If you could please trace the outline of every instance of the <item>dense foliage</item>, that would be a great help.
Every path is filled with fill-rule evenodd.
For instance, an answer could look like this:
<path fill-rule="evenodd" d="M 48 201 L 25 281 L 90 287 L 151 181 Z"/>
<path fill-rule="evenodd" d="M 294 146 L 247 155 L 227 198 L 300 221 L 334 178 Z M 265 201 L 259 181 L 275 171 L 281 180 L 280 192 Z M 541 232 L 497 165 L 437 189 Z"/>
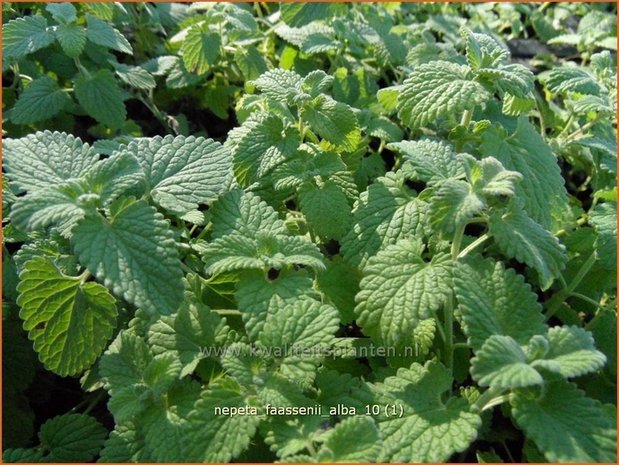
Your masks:
<path fill-rule="evenodd" d="M 8 462 L 328 461 L 382 462 L 616 462 L 616 5 L 600 3 L 507 4 L 181 3 L 3 3 L 3 255 L 3 458 Z"/>

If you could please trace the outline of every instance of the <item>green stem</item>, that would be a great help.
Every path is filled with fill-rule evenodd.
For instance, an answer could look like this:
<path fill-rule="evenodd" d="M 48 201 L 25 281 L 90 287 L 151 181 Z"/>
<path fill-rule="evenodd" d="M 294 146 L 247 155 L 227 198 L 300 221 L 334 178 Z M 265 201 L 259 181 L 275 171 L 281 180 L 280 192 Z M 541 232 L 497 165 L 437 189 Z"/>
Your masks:
<path fill-rule="evenodd" d="M 464 257 L 473 250 L 482 244 L 492 236 L 488 233 L 485 233 L 470 244 L 466 247 L 458 254 L 457 258 L 460 259 Z"/>
<path fill-rule="evenodd" d="M 566 298 L 570 296 L 578 286 L 590 270 L 597 259 L 595 252 L 593 252 L 581 267 L 577 274 L 568 285 L 568 286 L 560 291 L 552 297 L 548 303 L 546 314 L 546 320 L 550 319 L 562 305 Z"/>
<path fill-rule="evenodd" d="M 453 238 L 451 248 L 451 257 L 453 261 L 457 260 L 464 234 L 464 231 L 467 223 L 464 223 L 456 227 Z"/>
<path fill-rule="evenodd" d="M 181 267 L 185 272 L 194 274 L 198 274 L 197 272 L 188 266 L 183 262 L 180 263 Z"/>
<path fill-rule="evenodd" d="M 261 19 L 263 18 L 262 8 L 261 7 L 260 2 L 254 2 L 253 6 L 257 16 Z"/>
<path fill-rule="evenodd" d="M 319 143 L 320 141 L 318 138 L 309 128 L 305 127 L 303 135 L 303 139 L 305 139 L 306 136 L 311 142 L 315 143 Z"/>
<path fill-rule="evenodd" d="M 9 87 L 10 89 L 14 89 L 18 87 L 20 80 L 21 74 L 20 76 L 19 65 L 18 63 L 14 63 L 12 66 L 13 74 L 14 74 L 12 83 Z"/>
<path fill-rule="evenodd" d="M 584 132 L 592 127 L 592 126 L 598 121 L 594 120 L 585 124 L 573 132 L 568 135 L 565 140 L 569 141 L 584 133 Z"/>
<path fill-rule="evenodd" d="M 442 341 L 445 343 L 446 342 L 446 338 L 443 327 L 439 324 L 437 324 L 437 328 Z M 438 318 L 437 319 L 438 321 Z"/>
<path fill-rule="evenodd" d="M 76 66 L 80 73 L 81 74 L 85 76 L 86 78 L 90 78 L 91 76 L 90 72 L 82 65 L 79 59 L 80 58 L 75 57 L 74 60 L 74 62 Z"/>
<path fill-rule="evenodd" d="M 201 231 L 195 239 L 198 240 L 198 239 L 202 239 L 211 228 L 212 227 L 212 223 L 208 223 Z"/>
<path fill-rule="evenodd" d="M 491 387 L 482 394 L 480 396 L 477 400 L 473 405 L 477 410 L 481 411 L 485 410 L 487 406 L 496 398 L 502 395 L 505 390 L 501 388 Z"/>
<path fill-rule="evenodd" d="M 162 125 L 168 134 L 174 134 L 167 119 L 163 112 L 158 108 L 150 94 L 146 97 L 140 94 L 138 98 L 151 112 Z"/>
<path fill-rule="evenodd" d="M 546 128 L 547 128 L 545 120 L 543 111 L 542 110 L 542 103 L 541 97 L 538 92 L 534 92 L 535 103 L 539 116 L 540 132 L 543 138 L 546 139 Z"/>
<path fill-rule="evenodd" d="M 586 212 L 583 217 L 579 218 L 576 222 L 576 226 L 581 226 L 587 222 L 588 220 Z M 555 233 L 555 237 L 560 237 L 568 233 L 568 230 L 564 229 L 561 229 Z"/>
<path fill-rule="evenodd" d="M 464 128 L 468 128 L 472 118 L 472 110 L 465 110 L 462 115 L 460 125 L 466 127 Z"/>
<path fill-rule="evenodd" d="M 210 311 L 212 311 L 220 315 L 221 316 L 240 316 L 242 315 L 241 311 L 233 309 L 214 309 Z"/>
<path fill-rule="evenodd" d="M 509 399 L 509 394 L 505 394 L 498 396 L 491 399 L 481 408 L 481 411 L 484 411 L 501 404 L 505 402 Z"/>
<path fill-rule="evenodd" d="M 101 400 L 105 397 L 106 393 L 102 388 L 97 394 L 90 402 L 82 414 L 86 415 L 92 411 Z"/>
<path fill-rule="evenodd" d="M 307 448 L 309 452 L 312 457 L 317 457 L 317 452 L 311 440 L 308 440 L 307 444 Z"/>
<path fill-rule="evenodd" d="M 459 349 L 471 349 L 470 345 L 468 343 L 460 342 L 459 343 L 455 343 L 453 344 L 453 348 L 454 350 Z"/>
<path fill-rule="evenodd" d="M 377 152 L 379 154 L 381 154 L 384 149 L 386 145 L 386 141 L 383 139 L 381 139 Z"/>
<path fill-rule="evenodd" d="M 93 275 L 87 270 L 86 269 L 83 273 L 76 277 L 76 279 L 78 279 L 82 285 Z"/>
<path fill-rule="evenodd" d="M 301 136 L 301 137 L 302 142 L 305 135 L 305 129 L 303 121 L 301 117 L 299 115 L 298 126 L 298 130 Z"/>
<path fill-rule="evenodd" d="M 444 348 L 443 361 L 451 374 L 453 371 L 453 354 L 454 350 L 453 333 L 454 294 L 451 292 L 444 307 Z M 451 251 L 451 257 L 454 262 L 457 260 L 464 234 L 466 223 L 464 223 L 456 227 L 456 228 L 452 242 Z"/>
<path fill-rule="evenodd" d="M 566 132 L 567 133 L 574 120 L 575 116 L 574 114 L 571 114 L 568 119 L 565 126 L 562 131 L 561 131 L 557 137 L 559 138 L 563 136 Z"/>
<path fill-rule="evenodd" d="M 592 305 L 596 306 L 598 308 L 602 309 L 604 308 L 600 303 L 589 297 L 580 293 L 572 292 L 567 296 L 570 297 L 574 297 L 582 300 L 591 304 Z"/>

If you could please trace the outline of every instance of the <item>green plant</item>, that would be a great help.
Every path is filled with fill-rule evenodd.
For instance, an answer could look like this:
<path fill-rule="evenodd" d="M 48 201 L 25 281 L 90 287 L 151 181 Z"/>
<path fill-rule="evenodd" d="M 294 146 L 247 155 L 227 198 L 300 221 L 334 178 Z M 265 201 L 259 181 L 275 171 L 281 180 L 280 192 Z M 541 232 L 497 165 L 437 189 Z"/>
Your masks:
<path fill-rule="evenodd" d="M 251 461 L 330 462 L 551 461 L 616 462 L 616 248 L 615 57 L 581 27 L 583 62 L 564 61 L 541 72 L 516 62 L 501 39 L 508 18 L 514 25 L 513 38 L 542 28 L 564 6 L 319 4 L 285 3 L 248 6 L 224 4 L 165 7 L 52 4 L 5 23 L 3 51 L 14 80 L 7 92 L 17 92 L 3 144 L 3 292 L 4 370 L 17 376 L 3 388 L 30 436 L 10 438 L 4 461 L 203 462 Z M 83 397 L 42 426 L 34 443 L 27 391 L 33 377 L 80 377 Z M 134 37 L 139 64 L 108 57 L 100 70 L 80 54 L 96 44 L 129 53 L 133 48 L 113 24 Z M 76 125 L 82 114 L 66 88 L 72 84 L 80 107 L 113 132 L 87 121 L 79 138 L 43 121 L 72 109 Z M 76 77 L 55 77 L 50 64 L 29 62 L 43 46 L 59 47 L 75 63 Z M 159 118 L 153 126 L 128 117 L 114 72 L 129 86 L 126 91 Z M 118 94 L 113 111 L 99 106 L 102 94 L 93 95 L 94 113 L 79 89 L 105 80 Z M 189 96 L 206 99 L 212 126 L 180 112 L 175 103 Z M 165 51 L 145 41 L 152 31 L 166 32 Z M 219 138 L 216 125 L 234 111 L 237 122 Z M 607 16 L 603 8 L 572 6 L 572 14 Z M 149 82 L 143 88 L 121 76 L 124 72 Z M 40 74 L 25 86 L 27 65 Z M 114 427 L 109 435 L 100 423 L 111 415 Z M 45 103 L 35 113 L 29 99 Z M 75 37 L 86 36 L 78 52 Z M 40 32 L 25 36 L 26 26 Z"/>

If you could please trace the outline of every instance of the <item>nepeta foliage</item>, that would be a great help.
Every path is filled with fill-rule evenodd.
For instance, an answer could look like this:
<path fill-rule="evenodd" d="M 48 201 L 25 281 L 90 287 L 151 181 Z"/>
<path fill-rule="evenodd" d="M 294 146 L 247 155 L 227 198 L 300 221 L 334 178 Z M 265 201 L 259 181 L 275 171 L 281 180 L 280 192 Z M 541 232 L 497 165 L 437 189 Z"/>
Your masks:
<path fill-rule="evenodd" d="M 3 146 L 3 352 L 5 462 L 488 462 L 616 462 L 616 74 L 614 6 L 607 5 L 346 4 L 297 2 L 276 4 L 3 4 L 4 141 Z M 63 389 L 69 392 L 53 411 L 40 403 Z M 530 61 L 517 51 L 522 42 L 536 48 Z M 572 45 L 568 61 L 557 44 Z"/>

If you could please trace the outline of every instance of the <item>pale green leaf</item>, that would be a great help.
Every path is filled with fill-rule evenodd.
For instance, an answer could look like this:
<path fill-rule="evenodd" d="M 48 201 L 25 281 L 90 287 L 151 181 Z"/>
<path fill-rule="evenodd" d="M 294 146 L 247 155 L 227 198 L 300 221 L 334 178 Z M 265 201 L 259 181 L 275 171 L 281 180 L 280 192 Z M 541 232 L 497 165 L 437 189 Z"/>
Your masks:
<path fill-rule="evenodd" d="M 446 254 L 436 254 L 429 263 L 422 258 L 423 246 L 418 240 L 402 240 L 386 248 L 369 260 L 363 271 L 364 276 L 360 283 L 360 291 L 356 296 L 357 306 L 355 310 L 358 323 L 368 335 L 378 342 L 393 345 L 406 345 L 411 342 L 411 333 L 420 321 L 431 317 L 445 303 L 452 290 L 451 278 L 452 262 Z"/>
<path fill-rule="evenodd" d="M 126 152 L 120 152 L 112 155 L 93 166 L 83 178 L 82 187 L 87 190 L 89 194 L 95 194 L 99 203 L 104 206 L 108 206 L 121 195 L 126 194 L 142 195 L 144 192 L 145 181 L 143 172 L 135 156 Z"/>
<path fill-rule="evenodd" d="M 219 56 L 221 45 L 221 38 L 219 34 L 209 30 L 207 24 L 196 24 L 190 28 L 184 40 L 180 51 L 185 65 L 188 70 L 197 74 L 202 75 L 206 73 L 211 65 L 213 65 Z"/>
<path fill-rule="evenodd" d="M 286 303 L 271 307 L 258 338 L 260 345 L 282 351 L 283 355 L 279 369 L 284 377 L 303 382 L 308 376 L 312 376 L 315 369 L 335 340 L 335 333 L 339 327 L 339 322 L 337 311 L 333 307 L 305 297 L 293 303 Z"/>
<path fill-rule="evenodd" d="M 18 304 L 21 308 L 20 316 L 24 321 L 24 329 L 29 331 L 29 338 L 34 341 L 34 348 L 46 368 L 62 376 L 77 374 L 89 367 L 104 349 L 115 327 L 117 313 L 114 299 L 104 287 L 94 282 L 82 283 L 79 278 L 66 276 L 51 262 L 44 258 L 36 258 L 26 263 L 20 278 Z"/>
<path fill-rule="evenodd" d="M 3 25 L 2 30 L 2 50 L 4 59 L 12 59 L 19 60 L 29 54 L 46 47 L 54 41 L 54 34 L 47 29 L 47 22 L 45 18 L 41 16 L 25 16 L 25 17 L 14 19 Z"/>
<path fill-rule="evenodd" d="M 345 419 L 328 432 L 322 447 L 328 449 L 330 453 L 329 461 L 334 462 L 343 462 L 347 463 L 356 462 L 373 462 L 377 461 L 382 446 L 378 429 L 373 420 L 369 417 L 358 416 Z"/>
<path fill-rule="evenodd" d="M 582 94 L 599 95 L 601 90 L 600 86 L 594 76 L 584 69 L 576 67 L 569 67 L 565 66 L 552 69 L 548 74 L 545 80 L 546 87 L 553 93 L 567 93 L 574 92 Z"/>
<path fill-rule="evenodd" d="M 589 398 L 573 384 L 566 381 L 556 381 L 545 386 L 542 392 L 532 389 L 519 391 L 511 395 L 512 413 L 517 423 L 544 454 L 550 462 L 608 462 L 615 463 L 617 458 L 616 440 L 616 422 L 599 403 Z"/>
<path fill-rule="evenodd" d="M 155 355 L 166 353 L 176 353 L 183 366 L 181 377 L 193 372 L 200 360 L 207 356 L 205 350 L 211 349 L 223 342 L 220 337 L 225 335 L 225 321 L 201 303 L 185 300 L 176 313 L 169 316 L 163 316 L 148 329 L 148 341 Z"/>
<path fill-rule="evenodd" d="M 87 27 L 87 36 L 88 40 L 96 44 L 121 52 L 129 54 L 133 54 L 132 48 L 129 42 L 120 32 L 105 21 L 99 19 L 95 16 L 86 13 Z"/>
<path fill-rule="evenodd" d="M 144 402 L 140 402 L 140 395 L 147 392 L 148 388 L 143 380 L 143 374 L 153 358 L 144 340 L 132 333 L 123 330 L 111 344 L 99 363 L 99 372 L 103 379 L 105 388 L 109 391 L 111 398 L 108 407 L 119 424 L 133 418 L 149 406 Z"/>
<path fill-rule="evenodd" d="M 471 67 L 476 70 L 482 68 L 493 68 L 499 66 L 509 59 L 510 55 L 509 51 L 494 38 L 488 34 L 473 32 L 467 29 L 462 29 L 461 34 L 466 40 L 466 54 L 467 60 Z"/>
<path fill-rule="evenodd" d="M 204 462 L 226 462 L 237 456 L 248 447 L 260 421 L 259 416 L 247 415 L 228 416 L 215 414 L 215 408 L 256 406 L 256 399 L 246 397 L 237 383 L 229 378 L 224 378 L 209 384 L 208 388 L 203 391 L 188 419 L 189 424 L 188 433 L 191 439 L 186 460 Z"/>
<path fill-rule="evenodd" d="M 465 110 L 473 110 L 475 106 L 482 104 L 491 97 L 482 85 L 473 80 L 468 67 L 444 61 L 435 61 L 417 67 L 412 76 L 405 80 L 398 96 L 398 115 L 405 125 L 413 129 L 435 122 L 440 118 L 460 114 Z"/>
<path fill-rule="evenodd" d="M 211 139 L 179 136 L 169 136 L 164 137 L 142 138 L 133 141 L 120 150 L 134 154 L 145 173 L 147 189 L 154 200 L 162 207 L 174 213 L 181 214 L 197 209 L 198 205 L 212 202 L 228 188 L 231 172 L 231 155 L 227 148 Z"/>
<path fill-rule="evenodd" d="M 516 259 L 537 271 L 541 288 L 544 290 L 550 287 L 554 279 L 559 276 L 567 260 L 565 248 L 552 234 L 529 217 L 516 203 L 512 202 L 505 213 L 494 211 L 490 213 L 489 230 L 501 250 L 506 256 Z"/>
<path fill-rule="evenodd" d="M 357 413 L 361 412 L 365 413 L 365 406 L 375 403 L 375 394 L 371 389 L 371 385 L 362 379 L 346 373 L 341 373 L 337 371 L 324 369 L 319 371 L 316 377 L 316 385 L 318 389 L 318 402 L 326 407 L 336 407 L 343 405 L 357 409 Z"/>
<path fill-rule="evenodd" d="M 332 151 L 322 149 L 319 145 L 305 143 L 301 145 L 298 149 L 294 157 L 276 168 L 272 173 L 273 185 L 277 190 L 281 190 L 298 188 L 306 181 L 315 182 L 316 177 L 323 179 L 328 179 L 340 187 L 345 191 L 349 190 L 338 181 L 338 178 L 344 178 L 347 167 L 338 154 Z M 357 194 L 355 190 L 353 197 L 356 198 Z"/>
<path fill-rule="evenodd" d="M 491 335 L 483 344 L 471 361 L 471 374 L 474 380 L 481 386 L 487 386 L 500 389 L 511 389 L 543 384 L 543 378 L 534 367 L 528 364 L 527 355 L 519 344 L 511 336 Z"/>
<path fill-rule="evenodd" d="M 379 138 L 387 142 L 394 142 L 402 140 L 404 134 L 400 126 L 385 117 L 381 116 L 377 117 L 373 115 L 372 116 L 366 128 L 361 128 L 370 136 Z"/>
<path fill-rule="evenodd" d="M 324 304 L 312 299 L 300 299 L 293 303 L 276 306 L 275 311 L 269 313 L 258 339 L 263 346 L 270 347 L 291 348 L 295 347 L 312 350 L 320 346 L 327 347 L 334 341 L 339 322 L 336 311 L 332 306 Z M 311 358 L 320 358 L 320 355 L 312 354 Z"/>
<path fill-rule="evenodd" d="M 63 230 L 68 232 L 75 223 L 84 217 L 84 211 L 78 200 L 81 190 L 75 183 L 65 182 L 54 188 L 44 188 L 19 198 L 12 207 L 10 215 L 12 224 L 23 230 L 28 231 L 52 226 L 63 225 Z"/>
<path fill-rule="evenodd" d="M 579 376 L 596 371 L 603 367 L 606 362 L 606 356 L 595 349 L 595 344 L 591 333 L 581 328 L 575 326 L 567 327 L 558 327 L 550 328 L 548 332 L 549 352 L 541 359 L 535 360 L 532 364 L 535 368 L 539 367 L 556 372 L 567 378 Z"/>
<path fill-rule="evenodd" d="M 212 238 L 220 238 L 235 233 L 248 237 L 252 236 L 257 231 L 261 231 L 276 234 L 284 234 L 286 230 L 282 221 L 275 210 L 253 193 L 236 189 L 225 194 L 214 204 L 211 213 L 213 227 Z"/>
<path fill-rule="evenodd" d="M 313 98 L 314 98 L 323 93 L 325 93 L 330 89 L 334 82 L 334 78 L 321 70 L 315 70 L 306 75 L 303 80 L 302 86 L 303 90 L 309 94 Z"/>
<path fill-rule="evenodd" d="M 378 101 L 387 112 L 391 113 L 395 111 L 397 107 L 397 103 L 399 94 L 402 89 L 402 86 L 393 86 L 389 87 L 381 88 L 376 94 Z"/>
<path fill-rule="evenodd" d="M 298 191 L 299 205 L 301 211 L 305 216 L 310 227 L 319 237 L 338 240 L 347 232 L 352 219 L 351 212 L 351 207 L 345 194 L 334 182 L 328 180 L 317 185 L 309 183 L 304 184 Z"/>
<path fill-rule="evenodd" d="M 485 69 L 478 70 L 478 76 L 484 78 L 492 85 L 500 90 L 501 92 L 510 94 L 522 98 L 528 97 L 534 89 L 534 83 L 535 77 L 531 71 L 523 65 L 517 64 L 502 65 L 497 68 Z"/>
<path fill-rule="evenodd" d="M 143 174 L 136 159 L 131 155 L 122 152 L 97 163 L 79 180 L 60 183 L 53 187 L 45 187 L 17 199 L 11 211 L 11 222 L 24 230 L 33 230 L 50 226 L 57 225 L 64 236 L 69 237 L 71 228 L 84 217 L 86 208 L 93 206 L 107 206 L 119 196 L 131 190 L 133 194 L 143 192 Z"/>
<path fill-rule="evenodd" d="M 235 296 L 238 301 L 239 307 L 243 312 L 243 318 L 248 335 L 252 340 L 256 340 L 263 329 L 266 321 L 271 318 L 284 306 L 306 298 L 318 297 L 313 290 L 313 281 L 304 271 L 282 271 L 276 279 L 270 280 L 260 270 L 245 274 L 237 285 L 237 290 Z"/>
<path fill-rule="evenodd" d="M 247 237 L 237 234 L 221 237 L 205 246 L 202 255 L 207 267 L 207 272 L 212 274 L 245 269 L 266 269 L 271 268 L 280 269 L 294 265 L 305 265 L 319 270 L 324 268 L 322 261 L 322 255 L 317 247 L 307 239 L 297 236 L 274 235 L 260 231 L 254 232 L 253 237 Z"/>
<path fill-rule="evenodd" d="M 178 381 L 182 365 L 174 353 L 167 353 L 153 356 L 143 339 L 127 331 L 122 331 L 110 346 L 99 363 L 99 372 L 111 397 L 107 405 L 117 424 L 123 424 L 150 410 L 160 404 L 164 396 L 169 400 L 169 391 Z"/>
<path fill-rule="evenodd" d="M 283 23 L 276 26 L 275 33 L 285 41 L 290 43 L 307 53 L 321 53 L 320 50 L 326 51 L 328 47 L 328 40 L 331 40 L 332 44 L 337 44 L 334 28 L 326 24 L 314 22 L 300 27 L 290 27 Z M 315 45 L 319 49 L 317 50 L 314 49 Z M 303 47 L 306 43 L 307 47 Z M 306 51 L 308 47 L 310 51 Z"/>
<path fill-rule="evenodd" d="M 379 396 L 378 401 L 379 405 L 393 404 L 402 405 L 403 416 L 396 415 L 386 416 L 382 413 L 377 419 L 384 446 L 378 461 L 407 462 L 445 462 L 456 452 L 464 451 L 476 439 L 478 430 L 481 426 L 481 419 L 477 414 L 470 411 L 468 402 L 461 398 L 450 397 L 445 403 L 440 396 L 451 389 L 452 379 L 447 369 L 435 362 L 429 362 L 424 366 L 415 363 L 409 369 L 401 368 L 397 371 L 397 375 L 386 378 L 384 382 L 375 387 Z"/>
<path fill-rule="evenodd" d="M 87 267 L 91 272 L 117 295 L 154 315 L 171 313 L 178 307 L 183 291 L 182 273 L 175 241 L 168 224 L 158 212 L 144 201 L 118 201 L 110 207 L 111 216 L 108 220 L 97 214 L 89 215 L 74 228 L 72 242 L 80 263 Z"/>
<path fill-rule="evenodd" d="M 517 129 L 509 138 L 500 127 L 494 126 L 483 132 L 480 152 L 485 156 L 492 156 L 498 159 L 506 169 L 520 172 L 524 176 L 516 188 L 516 194 L 524 203 L 524 207 L 531 218 L 545 228 L 551 228 L 553 214 L 563 214 L 567 201 L 567 195 L 564 185 L 564 181 L 555 155 L 534 126 L 525 118 L 521 117 L 518 121 Z"/>
<path fill-rule="evenodd" d="M 98 461 L 104 463 L 120 463 L 139 462 L 142 456 L 141 455 L 143 447 L 143 440 L 138 434 L 133 424 L 127 422 L 121 425 L 115 425 L 104 445 Z"/>
<path fill-rule="evenodd" d="M 361 139 L 361 132 L 355 114 L 349 106 L 324 95 L 319 95 L 318 97 L 302 106 L 300 115 L 319 136 L 331 143 L 342 148 L 346 151 L 352 151 L 356 149 Z"/>
<path fill-rule="evenodd" d="M 607 94 L 600 97 L 591 95 L 587 95 L 582 98 L 570 102 L 572 106 L 574 113 L 581 114 L 585 114 L 591 112 L 598 112 L 603 115 L 609 115 L 614 114 L 616 105 L 610 97 Z"/>
<path fill-rule="evenodd" d="M 252 381 L 259 385 L 258 393 L 258 398 L 263 405 L 269 405 L 279 407 L 290 407 L 311 406 L 313 401 L 303 395 L 303 389 L 296 381 L 286 370 L 288 362 L 285 358 L 279 372 L 284 374 L 276 373 L 262 373 L 260 378 L 254 377 Z M 292 362 L 293 368 L 298 368 L 298 363 Z"/>
<path fill-rule="evenodd" d="M 595 243 L 596 253 L 603 266 L 607 269 L 616 271 L 616 266 L 617 248 L 616 244 L 617 240 L 617 207 L 616 202 L 605 202 L 597 205 L 590 211 L 589 218 L 589 222 L 595 229 L 597 233 L 597 238 Z"/>
<path fill-rule="evenodd" d="M 264 359 L 259 357 L 256 349 L 243 342 L 234 342 L 227 347 L 220 360 L 220 362 L 226 373 L 242 385 L 251 385 L 257 379 L 257 374 L 264 375 Z"/>
<path fill-rule="evenodd" d="M 402 156 L 406 163 L 410 164 L 418 178 L 430 184 L 449 178 L 458 178 L 464 176 L 464 170 L 460 160 L 456 156 L 456 154 L 448 143 L 429 139 L 423 139 L 418 141 L 404 141 L 390 144 L 390 147 L 394 147 Z"/>
<path fill-rule="evenodd" d="M 84 5 L 83 8 L 91 13 L 95 16 L 103 20 L 108 21 L 112 21 L 114 17 L 115 11 L 115 4 L 111 3 L 97 2 L 93 2 Z"/>
<path fill-rule="evenodd" d="M 492 196 L 509 197 L 515 195 L 515 186 L 521 181 L 523 177 L 519 172 L 506 170 L 500 162 L 493 157 L 486 157 L 479 161 L 472 156 L 467 154 L 460 154 L 459 158 L 466 172 L 466 176 L 472 187 L 473 191 L 477 194 L 484 196 Z"/>
<path fill-rule="evenodd" d="M 21 93 L 10 114 L 10 119 L 17 124 L 28 124 L 49 119 L 65 109 L 66 106 L 71 103 L 71 98 L 65 91 L 60 89 L 55 81 L 46 75 L 31 82 L 29 86 Z"/>
<path fill-rule="evenodd" d="M 114 66 L 116 74 L 121 80 L 133 88 L 146 90 L 156 88 L 156 83 L 154 77 L 146 70 L 142 67 L 138 66 L 130 66 L 119 63 L 113 65 Z"/>
<path fill-rule="evenodd" d="M 326 270 L 318 273 L 317 278 L 317 282 L 319 290 L 324 293 L 334 306 L 338 309 L 342 323 L 349 323 L 355 319 L 354 313 L 355 297 L 359 289 L 360 273 L 354 268 L 343 261 L 338 255 L 329 260 L 325 260 L 326 266 Z"/>
<path fill-rule="evenodd" d="M 140 420 L 141 425 L 144 432 L 144 454 L 149 462 L 160 462 L 186 461 L 187 441 L 191 439 L 187 434 L 188 416 L 200 394 L 200 384 L 191 380 L 184 380 L 184 382 L 173 388 L 167 393 L 166 401 L 148 409 Z"/>
<path fill-rule="evenodd" d="M 238 181 L 242 186 L 247 186 L 265 176 L 277 166 L 294 155 L 300 143 L 300 137 L 298 131 L 291 127 L 285 128 L 281 119 L 271 113 L 255 113 L 238 128 L 231 131 L 228 141 L 232 148 L 234 171 Z"/>
<path fill-rule="evenodd" d="M 413 192 L 405 184 L 406 179 L 399 173 L 388 173 L 383 177 L 379 178 L 369 186 L 366 192 L 362 193 L 353 210 L 353 226 L 342 240 L 342 254 L 345 260 L 353 266 L 362 268 L 370 257 L 374 256 L 379 250 L 394 243 L 399 239 L 407 237 L 425 237 L 429 228 L 429 207 L 426 202 L 415 197 Z"/>
<path fill-rule="evenodd" d="M 517 97 L 506 92 L 503 97 L 503 101 L 502 112 L 507 115 L 514 116 L 519 116 L 527 113 L 532 110 L 536 108 L 536 103 L 535 98 L 531 95 L 523 98 L 521 97 Z"/>
<path fill-rule="evenodd" d="M 14 185 L 21 190 L 34 191 L 48 187 L 54 187 L 64 181 L 81 177 L 97 162 L 98 157 L 88 144 L 84 144 L 80 139 L 64 133 L 46 131 L 34 133 L 19 139 L 3 139 L 3 168 Z"/>
<path fill-rule="evenodd" d="M 597 347 L 606 355 L 607 359 L 606 370 L 614 377 L 616 377 L 617 371 L 617 316 L 614 309 L 606 309 L 598 312 L 594 318 L 587 324 L 586 328 L 593 333 Z"/>
<path fill-rule="evenodd" d="M 292 3 L 281 3 L 280 10 L 283 21 L 288 25 L 292 27 L 302 26 L 318 20 L 328 20 L 335 16 L 343 14 L 347 11 L 347 6 L 343 4 L 319 3 Z"/>
<path fill-rule="evenodd" d="M 126 110 L 123 101 L 123 97 L 117 81 L 112 72 L 106 69 L 102 69 L 88 76 L 79 75 L 75 80 L 75 94 L 79 102 L 89 115 L 98 121 L 108 126 L 113 129 L 117 129 L 121 128 L 125 121 L 126 115 Z"/>
<path fill-rule="evenodd" d="M 146 399 L 152 396 L 156 402 L 170 391 L 176 382 L 180 378 L 181 364 L 175 354 L 169 353 L 154 356 L 143 372 L 141 380 L 149 390 L 149 395 Z M 135 402 L 144 404 L 144 396 L 135 396 Z M 117 405 L 124 403 L 124 399 L 121 398 Z M 135 389 L 136 393 L 140 394 L 140 389 Z M 171 396 L 166 396 L 169 401 Z M 120 423 L 123 420 L 117 419 Z M 116 400 L 113 397 L 112 401 Z"/>
<path fill-rule="evenodd" d="M 172 89 L 179 89 L 198 84 L 201 80 L 201 77 L 188 71 L 185 66 L 184 61 L 179 57 L 171 57 L 169 62 L 161 66 L 166 70 L 160 72 L 163 74 L 167 74 L 166 83 L 167 88 Z"/>
<path fill-rule="evenodd" d="M 95 458 L 101 449 L 107 435 L 107 431 L 99 422 L 89 415 L 79 414 L 66 414 L 50 419 L 42 425 L 39 434 L 41 446 L 49 451 L 47 459 L 51 462 L 90 462 Z"/>
<path fill-rule="evenodd" d="M 262 74 L 267 71 L 267 63 L 265 58 L 255 46 L 246 46 L 248 47 L 238 48 L 235 54 L 235 61 L 238 65 L 242 73 L 245 80 L 250 81 L 258 78 Z"/>
<path fill-rule="evenodd" d="M 486 208 L 488 198 L 499 196 L 507 197 L 515 195 L 515 186 L 522 178 L 519 172 L 505 170 L 500 162 L 490 156 L 479 161 L 469 154 L 459 154 L 458 159 L 466 174 L 467 182 L 451 178 L 446 179 L 438 182 L 430 203 L 432 215 L 432 223 L 440 229 L 450 233 Z"/>
<path fill-rule="evenodd" d="M 472 186 L 466 181 L 452 179 L 448 179 L 438 184 L 430 202 L 431 219 L 432 223 L 435 227 L 448 233 L 453 232 L 455 228 L 461 225 L 482 211 L 486 206 L 486 202 L 474 192 Z"/>
<path fill-rule="evenodd" d="M 454 274 L 454 287 L 464 325 L 463 329 L 468 338 L 468 342 L 474 350 L 479 350 L 486 339 L 493 335 L 510 336 L 521 345 L 527 344 L 532 336 L 546 334 L 546 328 L 540 305 L 537 301 L 537 297 L 523 278 L 512 269 L 490 259 L 484 260 L 468 260 L 464 262 L 459 261 Z"/>
<path fill-rule="evenodd" d="M 66 55 L 72 58 L 78 57 L 83 51 L 87 41 L 87 33 L 84 28 L 75 24 L 61 24 L 56 28 L 55 33 L 56 37 Z"/>
<path fill-rule="evenodd" d="M 303 78 L 294 72 L 278 68 L 266 72 L 253 82 L 257 89 L 270 98 L 278 102 L 285 103 L 293 100 L 296 95 L 301 92 Z"/>
<path fill-rule="evenodd" d="M 317 416 L 299 416 L 291 418 L 273 418 L 264 428 L 265 432 L 264 436 L 266 444 L 276 453 L 278 457 L 288 460 L 288 457 L 301 452 L 307 448 L 308 441 L 314 439 L 323 421 L 321 417 Z M 263 426 L 260 427 L 262 432 Z"/>
<path fill-rule="evenodd" d="M 46 5 L 46 10 L 51 13 L 53 18 L 57 21 L 63 23 L 69 23 L 74 22 L 77 18 L 77 11 L 72 3 L 66 3 L 54 3 Z"/>

